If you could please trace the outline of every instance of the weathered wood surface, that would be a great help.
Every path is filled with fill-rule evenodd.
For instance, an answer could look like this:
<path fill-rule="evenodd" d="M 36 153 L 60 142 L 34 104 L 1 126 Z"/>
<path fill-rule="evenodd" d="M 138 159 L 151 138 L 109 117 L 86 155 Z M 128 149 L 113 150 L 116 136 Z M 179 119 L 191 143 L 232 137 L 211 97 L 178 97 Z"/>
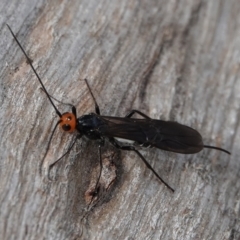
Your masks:
<path fill-rule="evenodd" d="M 1 149 L 0 174 L 0 239 L 197 239 L 240 239 L 240 154 L 239 110 L 240 98 L 240 0 L 180 1 L 147 0 L 97 1 L 92 0 L 76 1 L 45 1 L 41 0 L 17 1 L 1 0 L 0 5 L 1 27 L 0 50 L 1 65 L 0 72 Z M 101 192 L 97 203 L 90 211 L 86 211 L 85 194 L 98 169 L 98 150 L 95 143 L 83 138 L 70 154 L 50 172 L 55 181 L 49 181 L 46 176 L 46 168 L 66 150 L 71 138 L 58 131 L 55 136 L 48 154 L 43 164 L 43 175 L 38 173 L 53 126 L 57 119 L 54 112 L 28 64 L 6 27 L 5 22 L 10 25 L 27 51 L 50 94 L 65 102 L 70 102 L 77 106 L 79 116 L 94 110 L 93 102 L 82 79 L 87 78 L 104 115 L 123 116 L 131 109 L 140 109 L 153 118 L 177 121 L 197 129 L 203 135 L 205 143 L 225 148 L 232 152 L 232 156 L 212 150 L 205 150 L 195 155 L 167 154 L 155 149 L 141 151 L 162 177 L 176 190 L 174 194 L 164 187 L 133 153 L 119 152 L 107 144 L 104 150 L 104 161 L 109 158 L 113 160 L 112 171 L 103 173 L 114 180 L 114 184 L 107 190 Z M 62 112 L 68 107 L 57 104 Z M 118 171 L 115 179 L 114 166 Z"/>

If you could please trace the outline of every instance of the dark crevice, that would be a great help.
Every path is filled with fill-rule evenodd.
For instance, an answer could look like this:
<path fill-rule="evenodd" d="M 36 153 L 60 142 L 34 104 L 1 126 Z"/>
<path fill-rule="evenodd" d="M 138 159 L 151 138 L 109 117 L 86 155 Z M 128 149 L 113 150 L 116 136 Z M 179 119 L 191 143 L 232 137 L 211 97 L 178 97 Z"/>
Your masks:
<path fill-rule="evenodd" d="M 191 16 L 188 23 L 185 28 L 182 34 L 180 42 L 180 48 L 184 50 L 185 52 L 184 57 L 179 72 L 179 76 L 176 81 L 175 89 L 175 95 L 174 97 L 172 109 L 170 113 L 170 119 L 175 119 L 175 114 L 181 115 L 183 114 L 182 110 L 178 110 L 180 106 L 184 106 L 185 104 L 185 100 L 184 95 L 185 95 L 187 91 L 186 87 L 188 79 L 186 79 L 184 75 L 188 68 L 191 63 L 191 57 L 193 50 L 191 35 L 192 29 L 193 29 L 197 28 L 194 26 L 198 23 L 200 12 L 203 6 L 203 2 L 200 1 L 198 5 L 197 5 L 195 9 L 193 9 Z"/>
<path fill-rule="evenodd" d="M 164 37 L 163 35 L 163 41 L 153 55 L 150 62 L 147 66 L 143 74 L 143 75 L 139 89 L 139 97 L 141 102 L 142 102 L 143 104 L 146 93 L 146 89 L 150 79 L 151 79 L 152 75 L 153 74 L 155 69 L 159 63 L 163 55 L 167 48 L 171 47 L 175 38 L 176 33 L 174 32 L 173 32 L 170 38 Z M 172 28 L 170 25 L 169 28 Z"/>

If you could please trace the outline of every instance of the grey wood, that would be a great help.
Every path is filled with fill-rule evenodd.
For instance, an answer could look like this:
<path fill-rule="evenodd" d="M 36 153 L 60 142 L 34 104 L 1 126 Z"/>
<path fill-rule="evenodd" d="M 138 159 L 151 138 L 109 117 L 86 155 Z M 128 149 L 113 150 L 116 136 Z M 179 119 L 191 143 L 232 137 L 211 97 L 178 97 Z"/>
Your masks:
<path fill-rule="evenodd" d="M 1 115 L 0 168 L 0 229 L 1 239 L 176 239 L 236 239 L 240 239 L 240 150 L 239 104 L 240 100 L 240 0 L 180 1 L 148 0 L 97 1 L 92 0 L 73 1 L 15 0 L 9 1 L 1 0 L 0 5 L 0 63 L 0 111 Z M 6 22 L 10 25 L 31 58 L 49 93 L 61 101 L 74 104 L 78 111 L 78 116 L 94 111 L 93 102 L 82 79 L 87 78 L 103 115 L 124 116 L 130 109 L 139 109 L 153 118 L 177 121 L 197 129 L 202 135 L 206 144 L 225 148 L 232 152 L 231 156 L 218 151 L 206 149 L 195 155 L 170 154 L 157 149 L 141 149 L 142 153 L 160 175 L 176 190 L 172 194 L 145 166 L 139 158 L 132 153 L 118 151 L 107 143 L 103 150 L 104 171 L 99 196 L 88 210 L 89 193 L 93 188 L 99 169 L 98 144 L 85 139 L 80 140 L 68 156 L 51 170 L 52 182 L 47 179 L 47 167 L 67 150 L 72 137 L 57 130 L 41 169 L 41 162 L 46 151 L 51 132 L 58 118 L 19 48 L 6 27 Z M 69 111 L 69 107 L 56 103 L 61 112 Z"/>

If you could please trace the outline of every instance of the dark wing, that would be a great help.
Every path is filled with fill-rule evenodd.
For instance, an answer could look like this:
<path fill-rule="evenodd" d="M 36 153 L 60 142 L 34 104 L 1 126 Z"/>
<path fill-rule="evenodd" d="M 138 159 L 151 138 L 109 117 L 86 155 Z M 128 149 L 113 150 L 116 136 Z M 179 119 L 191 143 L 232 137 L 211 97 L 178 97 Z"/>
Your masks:
<path fill-rule="evenodd" d="M 144 119 L 122 118 L 115 117 L 101 116 L 107 124 L 102 125 L 99 129 L 102 135 L 110 138 L 115 137 L 134 141 L 140 144 L 150 145 L 151 146 L 168 151 L 186 154 L 197 153 L 203 149 L 203 144 L 201 135 L 195 130 L 187 126 L 180 124 L 176 122 L 166 121 L 151 119 Z"/>

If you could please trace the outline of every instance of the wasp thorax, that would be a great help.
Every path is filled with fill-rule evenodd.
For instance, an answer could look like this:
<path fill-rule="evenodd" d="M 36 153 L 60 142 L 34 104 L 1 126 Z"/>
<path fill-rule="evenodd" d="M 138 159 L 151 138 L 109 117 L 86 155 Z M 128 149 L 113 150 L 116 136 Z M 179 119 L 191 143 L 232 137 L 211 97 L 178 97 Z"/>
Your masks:
<path fill-rule="evenodd" d="M 60 125 L 63 131 L 67 132 L 71 132 L 75 131 L 76 127 L 76 118 L 74 114 L 72 113 L 65 113 L 63 114 L 62 115 Z"/>

